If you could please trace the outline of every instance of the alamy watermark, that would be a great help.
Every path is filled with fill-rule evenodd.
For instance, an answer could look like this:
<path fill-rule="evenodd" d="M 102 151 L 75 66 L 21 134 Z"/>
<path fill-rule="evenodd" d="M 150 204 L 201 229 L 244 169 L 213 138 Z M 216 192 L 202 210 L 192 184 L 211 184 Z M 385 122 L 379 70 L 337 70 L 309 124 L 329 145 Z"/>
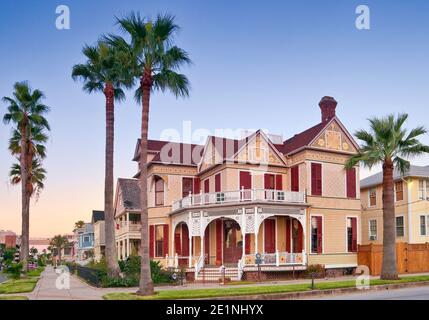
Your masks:
<path fill-rule="evenodd" d="M 68 267 L 64 265 L 63 265 L 56 267 L 55 271 L 58 276 L 55 282 L 55 285 L 58 290 L 69 290 L 70 288 L 70 272 Z"/>
<path fill-rule="evenodd" d="M 55 13 L 58 15 L 55 21 L 55 25 L 58 30 L 69 30 L 70 28 L 70 8 L 66 5 L 58 5 L 56 8 Z"/>
<path fill-rule="evenodd" d="M 366 5 L 359 5 L 358 7 L 357 5 L 355 12 L 358 16 L 357 16 L 355 21 L 355 25 L 358 30 L 369 30 L 370 28 L 370 10 L 368 6 Z"/>

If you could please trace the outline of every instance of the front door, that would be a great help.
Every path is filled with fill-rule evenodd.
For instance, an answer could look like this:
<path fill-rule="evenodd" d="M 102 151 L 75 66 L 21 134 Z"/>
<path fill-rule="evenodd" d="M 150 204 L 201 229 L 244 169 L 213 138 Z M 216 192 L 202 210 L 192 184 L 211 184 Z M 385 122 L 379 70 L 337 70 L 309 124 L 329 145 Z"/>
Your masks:
<path fill-rule="evenodd" d="M 223 220 L 224 242 L 224 264 L 237 264 L 242 255 L 243 250 L 242 247 L 242 236 L 241 231 L 239 225 L 235 221 L 231 220 Z"/>

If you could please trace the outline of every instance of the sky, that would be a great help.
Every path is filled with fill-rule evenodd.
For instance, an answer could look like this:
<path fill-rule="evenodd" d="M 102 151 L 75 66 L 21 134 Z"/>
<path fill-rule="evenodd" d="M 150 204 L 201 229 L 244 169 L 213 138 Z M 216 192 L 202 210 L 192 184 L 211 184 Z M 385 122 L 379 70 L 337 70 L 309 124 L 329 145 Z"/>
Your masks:
<path fill-rule="evenodd" d="M 332 96 L 338 101 L 337 115 L 351 133 L 368 126 L 368 117 L 404 112 L 409 114 L 408 128 L 427 124 L 429 81 L 428 1 L 354 1 L 350 0 L 310 1 L 243 1 L 239 0 L 103 1 L 19 1 L 3 0 L 0 4 L 0 97 L 12 95 L 13 83 L 27 79 L 31 86 L 44 92 L 51 111 L 47 117 L 52 127 L 45 166 L 48 172 L 45 188 L 37 202 L 33 201 L 31 208 L 30 233 L 32 237 L 70 233 L 76 220 L 90 221 L 92 209 L 103 209 L 105 120 L 103 95 L 83 93 L 81 83 L 71 80 L 72 65 L 84 62 L 81 50 L 84 44 L 93 44 L 102 33 L 118 33 L 115 16 L 121 17 L 133 11 L 152 17 L 159 13 L 173 13 L 181 29 L 175 40 L 177 45 L 189 52 L 193 64 L 180 70 L 189 77 L 192 87 L 190 98 L 176 100 L 172 95 L 156 93 L 151 100 L 150 129 L 149 136 L 153 139 L 165 138 L 166 130 L 176 130 L 183 142 L 190 142 L 183 129 L 185 121 L 190 121 L 192 131 L 203 128 L 213 134 L 219 129 L 262 128 L 287 138 L 320 122 L 319 100 L 325 95 Z M 131 160 L 140 130 L 141 110 L 129 92 L 127 101 L 116 106 L 115 139 L 115 177 L 132 177 L 138 168 Z M 7 173 L 14 160 L 8 153 L 7 144 L 11 128 L 0 123 L 0 229 L 10 229 L 20 233 L 20 187 L 10 185 Z M 357 5 L 366 4 L 370 10 L 370 30 L 358 30 L 355 25 Z M 57 5 L 67 5 L 70 10 L 70 30 L 58 30 L 55 26 Z M 414 164 L 429 165 L 429 156 L 413 160 Z M 5 112 L 5 104 L 0 102 L 0 118 Z M 429 137 L 425 136 L 422 141 L 429 144 Z M 363 176 L 370 174 L 367 170 L 362 170 Z"/>

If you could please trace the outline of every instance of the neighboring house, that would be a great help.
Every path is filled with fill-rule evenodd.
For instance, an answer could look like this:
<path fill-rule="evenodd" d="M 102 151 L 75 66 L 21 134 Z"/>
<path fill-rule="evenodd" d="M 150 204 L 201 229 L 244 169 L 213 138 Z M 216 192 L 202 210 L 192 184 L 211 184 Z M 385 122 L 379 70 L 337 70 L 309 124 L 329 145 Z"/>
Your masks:
<path fill-rule="evenodd" d="M 49 248 L 51 239 L 49 238 L 30 238 L 29 241 L 29 246 L 30 250 L 33 248 L 37 249 L 37 253 L 36 257 L 44 253 L 49 253 L 48 246 Z"/>
<path fill-rule="evenodd" d="M 92 223 L 86 223 L 83 227 L 75 230 L 77 241 L 76 262 L 81 264 L 85 264 L 89 262 L 89 259 L 93 257 L 94 251 L 94 228 Z"/>
<path fill-rule="evenodd" d="M 209 136 L 205 145 L 199 145 L 148 140 L 148 182 L 149 246 L 151 259 L 159 260 L 165 267 L 187 266 L 187 271 L 199 279 L 203 269 L 219 270 L 218 266 L 223 265 L 239 279 L 256 277 L 257 271 L 257 261 L 260 253 L 263 273 L 280 271 L 305 270 L 308 265 L 321 264 L 332 274 L 348 272 L 357 266 L 357 246 L 360 242 L 361 210 L 358 166 L 346 171 L 344 165 L 349 157 L 357 153 L 358 146 L 345 127 L 336 116 L 337 102 L 331 97 L 323 97 L 319 104 L 322 118 L 320 123 L 286 140 L 279 136 L 266 134 L 261 129 L 239 140 Z M 119 259 L 124 259 L 133 254 L 139 254 L 140 238 L 140 190 L 138 179 L 118 179 L 115 200 L 116 238 Z M 140 157 L 140 143 L 138 140 L 133 160 L 138 162 Z"/>
<path fill-rule="evenodd" d="M 103 256 L 105 256 L 105 230 L 104 211 L 99 211 L 93 210 L 91 223 L 93 224 L 94 234 L 94 260 L 96 261 L 100 261 Z"/>
<path fill-rule="evenodd" d="M 419 166 L 411 165 L 409 171 L 403 176 L 395 169 L 394 176 L 395 200 L 396 230 L 396 236 L 397 242 L 420 243 L 424 243 L 429 242 L 429 166 Z M 382 244 L 383 240 L 383 222 L 382 199 L 382 172 L 381 172 L 361 180 L 362 220 L 362 244 L 374 243 L 378 244 Z"/>
<path fill-rule="evenodd" d="M 4 244 L 6 248 L 15 248 L 17 244 L 17 236 L 15 232 L 8 230 L 0 230 L 0 244 Z"/>

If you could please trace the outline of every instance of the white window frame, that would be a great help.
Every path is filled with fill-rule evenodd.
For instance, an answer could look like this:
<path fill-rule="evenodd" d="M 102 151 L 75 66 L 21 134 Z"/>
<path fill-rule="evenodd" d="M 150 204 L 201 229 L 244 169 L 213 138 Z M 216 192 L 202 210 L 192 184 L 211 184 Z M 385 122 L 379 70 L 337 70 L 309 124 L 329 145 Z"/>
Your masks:
<path fill-rule="evenodd" d="M 371 207 L 376 207 L 377 205 L 377 187 L 370 187 L 368 190 L 368 205 L 369 209 Z M 371 190 L 375 190 L 375 205 L 371 205 Z"/>
<path fill-rule="evenodd" d="M 429 219 L 429 214 L 422 214 L 420 215 L 419 216 L 419 232 L 420 236 L 429 236 L 429 225 L 428 227 Z M 425 219 L 425 234 L 421 234 L 421 217 L 424 217 Z"/>
<path fill-rule="evenodd" d="M 309 254 L 312 255 L 320 255 L 325 253 L 325 236 L 325 222 L 324 215 L 322 214 L 311 214 L 310 217 L 309 236 L 310 241 L 309 246 Z M 311 234 L 312 230 L 311 222 L 312 224 L 312 217 L 321 217 L 322 219 L 322 253 L 313 253 L 312 250 Z M 323 179 L 323 176 L 322 177 Z"/>
<path fill-rule="evenodd" d="M 406 236 L 405 227 L 405 220 L 404 215 L 397 215 L 395 218 L 395 234 L 396 238 L 404 238 Z M 397 218 L 402 218 L 403 224 L 402 226 L 403 230 L 403 234 L 402 236 L 398 236 L 397 233 Z"/>
<path fill-rule="evenodd" d="M 348 229 L 347 225 L 349 217 L 350 218 L 356 218 L 356 229 L 357 227 L 356 233 L 357 239 L 356 237 L 357 245 L 360 245 L 360 240 L 359 223 L 360 225 L 359 216 L 357 215 L 347 215 L 345 221 L 345 253 L 353 254 L 357 254 L 357 250 L 356 252 L 348 251 Z"/>
<path fill-rule="evenodd" d="M 369 241 L 373 241 L 377 240 L 378 229 L 377 220 L 378 219 L 369 219 L 368 222 L 368 237 Z M 372 235 L 371 224 L 371 222 L 375 222 L 375 235 Z M 374 239 L 371 239 L 372 236 L 374 236 Z"/>

